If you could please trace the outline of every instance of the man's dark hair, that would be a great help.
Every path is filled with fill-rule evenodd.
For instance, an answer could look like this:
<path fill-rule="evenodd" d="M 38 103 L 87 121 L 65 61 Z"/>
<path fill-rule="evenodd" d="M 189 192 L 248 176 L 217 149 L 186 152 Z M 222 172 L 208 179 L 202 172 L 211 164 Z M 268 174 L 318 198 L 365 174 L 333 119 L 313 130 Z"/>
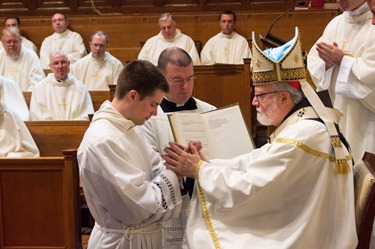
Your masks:
<path fill-rule="evenodd" d="M 224 14 L 229 15 L 233 15 L 233 19 L 235 23 L 236 19 L 236 16 L 234 12 L 230 10 L 224 10 L 220 13 L 219 18 L 219 22 L 221 20 L 221 16 Z"/>
<path fill-rule="evenodd" d="M 173 47 L 163 50 L 158 59 L 158 69 L 166 75 L 166 68 L 168 64 L 170 64 L 181 67 L 186 67 L 193 63 L 191 58 L 189 54 L 184 50 L 178 47 Z"/>
<path fill-rule="evenodd" d="M 90 38 L 90 42 L 92 42 L 93 37 L 96 35 L 100 36 L 104 36 L 106 40 L 106 44 L 108 44 L 109 40 L 109 38 L 107 34 L 108 33 L 106 33 L 102 31 L 97 31 L 93 33 Z"/>
<path fill-rule="evenodd" d="M 152 96 L 157 89 L 158 89 L 164 92 L 169 92 L 169 86 L 167 81 L 162 72 L 155 66 L 151 63 L 147 61 L 143 60 L 138 60 L 127 63 L 121 72 L 118 78 L 117 83 L 115 94 L 115 97 L 120 100 L 131 90 L 136 90 L 139 94 L 141 100 L 148 96 Z"/>
<path fill-rule="evenodd" d="M 16 16 L 7 16 L 9 17 L 5 17 L 4 24 L 5 24 L 8 19 L 16 19 L 18 26 L 20 26 L 20 18 Z"/>

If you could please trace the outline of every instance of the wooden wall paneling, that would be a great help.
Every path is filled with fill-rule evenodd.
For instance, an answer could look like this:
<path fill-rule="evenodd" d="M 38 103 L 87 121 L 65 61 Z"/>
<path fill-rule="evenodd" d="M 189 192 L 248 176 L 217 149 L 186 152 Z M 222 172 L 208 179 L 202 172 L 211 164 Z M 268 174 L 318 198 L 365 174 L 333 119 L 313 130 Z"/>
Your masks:
<path fill-rule="evenodd" d="M 7 15 L 6 13 L 10 13 L 14 11 L 27 12 L 28 12 L 32 10 L 30 6 L 30 1 L 26 0 L 2 0 L 4 1 L 0 1 L 0 13 L 5 13 L 5 15 Z"/>
<path fill-rule="evenodd" d="M 72 1 L 54 0 L 33 0 L 36 4 L 36 11 L 51 11 L 55 12 L 60 11 L 70 11 L 74 10 L 73 6 L 71 4 Z M 33 2 L 32 1 L 28 1 L 31 2 Z"/>
<path fill-rule="evenodd" d="M 81 34 L 87 49 L 89 39 L 92 33 L 98 30 L 102 30 L 108 33 L 109 37 L 109 51 L 123 62 L 126 61 L 136 60 L 141 47 L 139 42 L 144 42 L 149 38 L 159 33 L 159 28 L 157 23 L 160 13 L 157 14 L 135 15 L 113 15 L 72 17 L 68 16 L 71 29 Z M 305 50 L 309 51 L 312 46 L 321 35 L 325 27 L 332 18 L 336 16 L 339 12 L 334 10 L 311 10 L 307 11 L 293 11 L 285 16 L 276 23 L 271 31 L 271 33 L 285 40 L 291 39 L 294 35 L 294 27 L 298 26 L 301 33 L 302 46 Z M 193 13 L 178 13 L 174 14 L 177 23 L 177 27 L 194 40 L 200 41 L 204 45 L 208 39 L 219 32 L 218 17 L 219 12 L 201 14 L 203 13 L 191 12 Z M 248 39 L 251 38 L 251 32 L 255 31 L 258 38 L 259 34 L 266 34 L 273 20 L 279 16 L 283 12 L 257 12 L 251 13 L 240 10 L 237 14 L 236 31 Z M 40 47 L 44 38 L 52 33 L 50 17 L 21 17 L 21 29 L 24 35 Z"/>
<path fill-rule="evenodd" d="M 77 5 L 78 10 L 84 10 L 90 12 L 95 13 L 95 9 L 99 11 L 98 15 L 100 12 L 100 10 L 106 9 L 111 10 L 114 6 L 114 4 L 115 0 L 78 0 L 80 1 L 76 1 L 78 6 Z"/>
<path fill-rule="evenodd" d="M 59 0 L 6 0 L 1 2 L 0 12 L 6 13 L 6 15 L 49 16 L 58 11 L 66 11 L 68 15 L 103 14 L 112 14 L 116 13 L 129 14 L 137 14 L 170 12 L 173 13 L 201 12 L 210 11 L 219 12 L 224 9 L 230 9 L 236 11 L 245 11 L 249 12 L 260 11 L 284 11 L 291 7 L 295 4 L 296 0 L 234 0 L 230 1 L 222 0 L 91 0 L 69 0 L 65 1 Z M 334 2 L 334 0 L 326 0 L 326 2 Z"/>
<path fill-rule="evenodd" d="M 128 7 L 133 7 L 131 8 L 138 7 L 151 7 L 160 6 L 159 0 L 118 0 L 120 4 L 120 8 L 125 9 Z M 142 13 L 141 11 L 140 13 Z"/>
<path fill-rule="evenodd" d="M 199 0 L 163 0 L 163 5 L 166 6 L 185 6 L 183 7 L 191 6 L 196 7 L 194 6 L 199 6 Z"/>
<path fill-rule="evenodd" d="M 250 59 L 246 59 L 244 65 L 225 65 L 221 64 L 208 66 L 194 66 L 194 72 L 196 76 L 196 79 L 193 92 L 193 96 L 211 104 L 219 108 L 228 105 L 239 102 L 239 104 L 246 123 L 253 136 L 255 135 L 255 127 L 251 127 L 257 124 L 252 121 L 252 112 L 251 99 L 252 93 L 250 75 Z"/>

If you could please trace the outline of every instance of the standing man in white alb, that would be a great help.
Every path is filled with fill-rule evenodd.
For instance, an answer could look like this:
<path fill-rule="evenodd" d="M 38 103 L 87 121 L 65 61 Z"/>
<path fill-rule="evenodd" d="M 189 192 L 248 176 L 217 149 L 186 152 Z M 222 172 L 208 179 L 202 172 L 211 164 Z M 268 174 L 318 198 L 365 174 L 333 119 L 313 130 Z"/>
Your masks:
<path fill-rule="evenodd" d="M 22 45 L 22 39 L 20 35 L 19 29 L 14 27 L 13 27 L 3 29 L 2 34 L 2 39 L 1 39 L 3 47 L 0 52 L 0 74 L 5 77 L 14 80 L 20 87 L 22 91 L 32 91 L 32 90 L 36 84 L 45 78 L 44 70 L 41 67 L 39 59 L 35 52 L 23 46 Z"/>
<path fill-rule="evenodd" d="M 95 115 L 78 149 L 78 158 L 80 177 L 89 209 L 95 220 L 95 224 L 88 245 L 88 249 L 110 248 L 115 249 L 162 249 L 162 238 L 160 222 L 178 216 L 181 206 L 181 199 L 178 176 L 169 170 L 165 170 L 160 158 L 145 141 L 141 133 L 134 128 L 141 125 L 152 116 L 157 115 L 157 109 L 164 95 L 168 90 L 168 85 L 164 76 L 154 65 L 147 61 L 138 60 L 127 63 L 119 76 L 113 101 L 105 101 Z"/>
<path fill-rule="evenodd" d="M 244 64 L 243 59 L 246 58 L 251 58 L 251 53 L 248 42 L 245 38 L 237 33 L 234 29 L 236 20 L 236 16 L 234 12 L 229 10 L 224 10 L 219 16 L 219 25 L 222 31 L 209 39 L 203 48 L 201 52 L 201 65 L 211 65 L 216 63 L 227 64 Z"/>
<path fill-rule="evenodd" d="M 50 57 L 50 65 L 52 72 L 34 88 L 30 103 L 30 116 L 31 120 L 88 120 L 88 114 L 93 114 L 94 112 L 92 101 L 90 96 L 83 83 L 70 74 L 69 73 L 69 62 L 64 52 L 60 51 L 53 51 Z"/>
<path fill-rule="evenodd" d="M 5 17 L 5 23 L 4 21 L 5 27 L 15 27 L 19 29 L 20 31 L 20 18 L 16 16 L 8 16 L 10 17 Z M 23 45 L 32 50 L 36 53 L 37 53 L 37 48 L 34 43 L 26 38 L 27 37 L 21 36 L 22 41 L 22 45 Z"/>
<path fill-rule="evenodd" d="M 193 61 L 193 65 L 199 65 L 200 63 L 199 55 L 196 48 L 193 40 L 188 36 L 184 34 L 178 29 L 175 21 L 173 17 L 170 13 L 163 13 L 160 17 L 158 23 L 161 30 L 159 34 L 148 39 L 142 48 L 138 56 L 138 59 L 148 60 L 155 65 L 157 65 L 158 59 L 162 51 L 167 48 L 172 47 L 179 47 L 185 50 L 189 54 Z"/>
<path fill-rule="evenodd" d="M 375 51 L 375 26 L 371 24 L 372 14 L 365 0 L 348 0 L 338 2 L 340 8 L 344 13 L 334 18 L 326 27 L 323 34 L 309 52 L 307 59 L 308 69 L 314 82 L 318 87 L 318 89 L 329 90 L 335 107 L 343 112 L 343 116 L 340 123 L 343 133 L 347 138 L 351 148 L 354 161 L 356 161 L 362 157 L 365 151 L 375 153 Z"/>
<path fill-rule="evenodd" d="M 50 36 L 46 37 L 42 43 L 40 51 L 40 58 L 41 64 L 43 69 L 49 69 L 49 57 L 52 52 L 58 50 L 62 51 L 67 55 L 68 59 L 72 65 L 78 60 L 83 57 L 87 54 L 82 38 L 79 34 L 68 29 L 69 23 L 65 14 L 57 13 L 52 16 L 52 27 L 55 33 Z"/>
<path fill-rule="evenodd" d="M 72 66 L 71 70 L 71 74 L 75 76 L 79 80 L 83 82 L 88 90 L 109 90 L 108 85 L 112 84 L 116 84 L 119 75 L 123 67 L 123 65 L 118 59 L 113 56 L 106 50 L 108 45 L 108 36 L 105 32 L 101 31 L 97 31 L 93 33 L 90 39 L 89 45 L 91 52 L 87 55 L 79 60 Z"/>

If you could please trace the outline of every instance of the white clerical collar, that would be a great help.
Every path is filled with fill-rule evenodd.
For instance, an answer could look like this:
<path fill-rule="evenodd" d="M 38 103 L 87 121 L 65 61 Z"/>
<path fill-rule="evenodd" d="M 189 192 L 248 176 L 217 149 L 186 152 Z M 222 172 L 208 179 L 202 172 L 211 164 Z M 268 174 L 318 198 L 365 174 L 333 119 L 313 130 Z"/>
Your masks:
<path fill-rule="evenodd" d="M 176 105 L 176 107 L 180 107 L 185 105 L 185 103 L 181 104 L 179 104 L 175 103 Z M 172 103 L 174 103 L 174 102 L 169 99 L 168 98 L 164 96 L 165 99 Z"/>
<path fill-rule="evenodd" d="M 358 16 L 364 13 L 369 10 L 369 8 L 367 2 L 364 2 L 363 4 L 356 9 L 352 11 L 347 11 L 348 15 L 351 16 Z"/>
<path fill-rule="evenodd" d="M 56 35 L 61 36 L 66 36 L 69 31 L 68 29 L 69 28 L 65 29 L 66 30 L 60 33 L 56 32 L 55 33 Z"/>
<path fill-rule="evenodd" d="M 224 34 L 222 30 L 221 32 L 221 36 L 229 39 L 233 38 L 233 37 L 236 33 L 237 32 L 233 31 L 229 34 Z"/>

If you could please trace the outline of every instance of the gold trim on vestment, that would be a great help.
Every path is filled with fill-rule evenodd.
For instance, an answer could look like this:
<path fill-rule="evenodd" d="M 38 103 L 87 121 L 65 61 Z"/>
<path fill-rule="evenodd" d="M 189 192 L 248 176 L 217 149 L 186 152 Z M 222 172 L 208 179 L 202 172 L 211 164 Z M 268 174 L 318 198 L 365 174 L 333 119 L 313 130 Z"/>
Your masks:
<path fill-rule="evenodd" d="M 208 227 L 212 238 L 216 249 L 220 249 L 221 248 L 215 231 L 212 224 L 209 212 L 204 195 L 204 194 L 201 188 L 199 179 L 198 175 L 199 175 L 200 168 L 203 162 L 204 161 L 200 160 L 197 166 L 197 171 L 196 180 L 197 184 L 198 194 L 202 209 L 203 214 Z"/>
<path fill-rule="evenodd" d="M 327 159 L 331 162 L 336 162 L 336 158 L 326 153 L 315 150 L 304 144 L 296 140 L 284 138 L 277 138 L 274 140 L 275 142 L 291 144 L 295 145 L 303 150 L 308 153 L 321 158 Z M 346 162 L 351 160 L 352 159 L 350 155 L 347 155 L 345 158 Z"/>

